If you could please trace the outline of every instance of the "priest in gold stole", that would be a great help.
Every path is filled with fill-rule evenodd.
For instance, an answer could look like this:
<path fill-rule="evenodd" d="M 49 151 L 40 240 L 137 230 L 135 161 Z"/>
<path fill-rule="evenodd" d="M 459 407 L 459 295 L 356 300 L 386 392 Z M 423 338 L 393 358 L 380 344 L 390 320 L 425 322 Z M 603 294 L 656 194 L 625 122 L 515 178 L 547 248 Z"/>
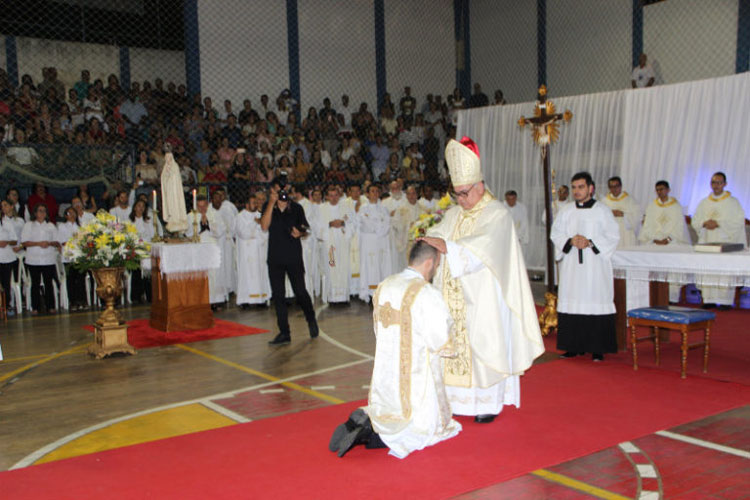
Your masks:
<path fill-rule="evenodd" d="M 430 229 L 424 239 L 444 254 L 434 283 L 442 292 L 455 324 L 454 345 L 459 354 L 456 358 L 444 360 L 444 382 L 453 414 L 474 415 L 477 422 L 486 423 L 493 421 L 505 405 L 520 406 L 520 376 L 544 350 L 535 307 L 521 250 L 511 214 L 484 186 L 478 148 L 471 139 L 465 137 L 460 141 L 450 140 L 446 148 L 445 156 L 458 205 L 448 210 L 440 223 Z"/>

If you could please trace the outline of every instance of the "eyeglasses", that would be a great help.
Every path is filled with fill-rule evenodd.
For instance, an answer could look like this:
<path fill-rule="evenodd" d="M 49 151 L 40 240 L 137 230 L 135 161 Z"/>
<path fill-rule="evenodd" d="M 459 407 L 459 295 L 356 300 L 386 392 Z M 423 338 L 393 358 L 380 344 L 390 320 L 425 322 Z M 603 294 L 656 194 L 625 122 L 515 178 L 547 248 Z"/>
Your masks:
<path fill-rule="evenodd" d="M 453 190 L 453 194 L 458 198 L 462 198 L 467 197 L 477 184 L 476 182 L 475 184 L 473 184 L 467 189 L 460 191 Z"/>

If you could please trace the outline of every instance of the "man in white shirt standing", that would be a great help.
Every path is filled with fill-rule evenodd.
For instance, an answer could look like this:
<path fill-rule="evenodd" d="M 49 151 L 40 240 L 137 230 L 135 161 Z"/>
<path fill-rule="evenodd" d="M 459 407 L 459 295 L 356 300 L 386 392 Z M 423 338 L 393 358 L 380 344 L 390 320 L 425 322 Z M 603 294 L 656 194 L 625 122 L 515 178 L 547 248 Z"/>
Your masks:
<path fill-rule="evenodd" d="M 747 240 L 744 226 L 745 220 L 745 213 L 738 200 L 728 191 L 723 190 L 727 185 L 725 173 L 717 171 L 711 178 L 712 193 L 700 202 L 691 221 L 693 227 L 698 235 L 698 243 L 739 243 L 746 244 Z M 701 290 L 705 309 L 714 307 L 718 304 L 720 310 L 728 309 L 734 304 L 735 287 L 727 288 L 703 286 Z"/>
<path fill-rule="evenodd" d="M 634 68 L 632 73 L 631 82 L 632 88 L 644 88 L 653 86 L 655 79 L 655 74 L 653 68 L 647 61 L 647 56 L 645 53 L 641 53 L 639 57 L 639 65 Z"/>

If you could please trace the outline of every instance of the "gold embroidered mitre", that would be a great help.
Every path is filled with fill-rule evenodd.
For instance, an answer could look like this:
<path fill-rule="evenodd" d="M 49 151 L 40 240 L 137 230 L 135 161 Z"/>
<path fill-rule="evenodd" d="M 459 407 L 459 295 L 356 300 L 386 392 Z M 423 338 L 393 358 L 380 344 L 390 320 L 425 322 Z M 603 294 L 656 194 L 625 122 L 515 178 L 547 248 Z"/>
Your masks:
<path fill-rule="evenodd" d="M 463 137 L 460 142 L 452 139 L 448 142 L 445 152 L 445 158 L 453 186 L 464 186 L 477 183 L 483 180 L 478 149 L 475 143 L 467 137 Z"/>

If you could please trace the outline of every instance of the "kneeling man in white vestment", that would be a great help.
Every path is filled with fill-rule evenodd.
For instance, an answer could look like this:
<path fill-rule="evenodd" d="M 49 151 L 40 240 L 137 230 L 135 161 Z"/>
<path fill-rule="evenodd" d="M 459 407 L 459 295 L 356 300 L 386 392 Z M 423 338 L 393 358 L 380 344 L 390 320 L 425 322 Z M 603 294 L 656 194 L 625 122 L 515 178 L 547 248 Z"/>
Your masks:
<path fill-rule="evenodd" d="M 449 140 L 445 156 L 458 205 L 448 210 L 440 223 L 430 229 L 424 239 L 445 255 L 435 278 L 435 284 L 442 292 L 454 322 L 457 357 L 444 361 L 444 378 L 449 399 L 454 414 L 475 415 L 475 422 L 490 423 L 505 405 L 520 406 L 520 377 L 544 351 L 537 315 L 519 242 L 510 212 L 484 186 L 478 147 L 471 139 L 464 137 L 461 141 Z"/>
<path fill-rule="evenodd" d="M 339 426 L 334 433 L 328 448 L 342 456 L 356 444 L 365 444 L 367 448 L 389 447 L 391 455 L 404 458 L 411 453 L 455 436 L 461 429 L 461 425 L 451 418 L 451 409 L 446 396 L 442 375 L 441 356 L 453 356 L 451 337 L 452 318 L 439 290 L 430 284 L 440 262 L 440 257 L 436 249 L 424 242 L 417 242 L 409 253 L 409 265 L 404 271 L 386 278 L 378 287 L 373 300 L 373 316 L 376 345 L 374 365 L 367 406 L 352 413 L 348 422 Z"/>

